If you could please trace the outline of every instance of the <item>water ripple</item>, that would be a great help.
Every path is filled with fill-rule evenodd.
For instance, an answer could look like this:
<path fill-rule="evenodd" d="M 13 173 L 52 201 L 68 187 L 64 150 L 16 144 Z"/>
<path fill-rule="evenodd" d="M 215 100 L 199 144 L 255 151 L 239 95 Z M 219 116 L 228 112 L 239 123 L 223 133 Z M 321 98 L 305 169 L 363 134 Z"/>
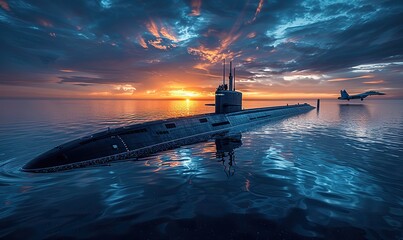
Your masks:
<path fill-rule="evenodd" d="M 118 162 L 106 165 L 52 174 L 33 174 L 19 171 L 22 165 L 37 155 L 64 142 L 111 127 L 116 127 L 169 117 L 185 116 L 210 111 L 204 107 L 205 102 L 179 101 L 77 101 L 63 100 L 54 102 L 42 100 L 38 102 L 0 101 L 6 113 L 0 119 L 0 207 L 0 238 L 22 238 L 21 229 L 30 234 L 30 238 L 92 237 L 109 236 L 141 236 L 145 232 L 168 238 L 181 231 L 196 231 L 198 225 L 204 232 L 221 230 L 210 222 L 229 223 L 235 229 L 245 229 L 245 224 L 255 232 L 269 230 L 273 233 L 287 232 L 287 236 L 327 238 L 342 233 L 348 234 L 346 238 L 397 239 L 401 236 L 403 210 L 403 166 L 401 162 L 403 155 L 403 112 L 400 108 L 402 101 L 368 101 L 359 106 L 341 105 L 337 102 L 323 101 L 320 113 L 315 111 L 285 119 L 237 130 L 236 134 L 241 134 L 240 144 L 224 150 L 220 149 L 214 139 L 205 142 L 163 152 L 138 160 Z M 254 107 L 280 104 L 275 102 L 245 102 Z M 266 227 L 255 228 L 261 224 Z"/>

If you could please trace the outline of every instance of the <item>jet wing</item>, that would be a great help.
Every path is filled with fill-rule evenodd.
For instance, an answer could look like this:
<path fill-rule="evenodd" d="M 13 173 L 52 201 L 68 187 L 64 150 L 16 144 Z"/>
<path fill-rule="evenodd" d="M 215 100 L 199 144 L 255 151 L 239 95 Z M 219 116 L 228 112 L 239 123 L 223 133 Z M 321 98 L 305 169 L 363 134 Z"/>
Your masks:
<path fill-rule="evenodd" d="M 350 96 L 353 99 L 357 99 L 361 98 L 362 99 L 367 97 L 371 95 L 385 95 L 387 94 L 375 91 L 368 91 L 363 93 Z"/>
<path fill-rule="evenodd" d="M 366 94 L 367 96 L 370 95 L 387 95 L 385 93 L 374 91 L 369 91 L 362 94 Z"/>
<path fill-rule="evenodd" d="M 348 98 L 353 99 L 363 99 L 367 97 L 369 95 L 367 94 L 364 93 L 360 94 L 352 95 Z"/>

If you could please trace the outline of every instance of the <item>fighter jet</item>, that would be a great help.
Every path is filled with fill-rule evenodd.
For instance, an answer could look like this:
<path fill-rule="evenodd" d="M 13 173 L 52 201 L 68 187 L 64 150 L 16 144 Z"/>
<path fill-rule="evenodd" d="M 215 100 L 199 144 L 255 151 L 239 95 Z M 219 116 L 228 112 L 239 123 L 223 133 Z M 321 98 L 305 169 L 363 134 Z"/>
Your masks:
<path fill-rule="evenodd" d="M 367 96 L 374 95 L 385 95 L 387 94 L 375 91 L 369 91 L 362 93 L 354 95 L 349 95 L 346 90 L 341 90 L 340 93 L 341 93 L 341 97 L 338 97 L 339 100 L 346 100 L 350 101 L 350 99 L 361 99 L 362 102 Z"/>

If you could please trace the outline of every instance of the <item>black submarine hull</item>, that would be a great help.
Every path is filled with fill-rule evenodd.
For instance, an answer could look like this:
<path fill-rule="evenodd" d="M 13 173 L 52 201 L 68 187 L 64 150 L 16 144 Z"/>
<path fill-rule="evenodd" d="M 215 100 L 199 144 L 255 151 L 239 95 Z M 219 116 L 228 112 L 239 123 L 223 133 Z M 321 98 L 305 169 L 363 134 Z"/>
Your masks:
<path fill-rule="evenodd" d="M 143 123 L 114 129 L 110 129 L 63 144 L 52 149 L 40 155 L 22 167 L 21 171 L 32 172 L 53 172 L 66 170 L 94 165 L 103 164 L 114 161 L 128 159 L 135 159 L 147 156 L 154 153 L 187 145 L 209 140 L 217 134 L 221 134 L 233 128 L 237 127 L 281 118 L 293 115 L 304 113 L 315 108 L 310 105 L 305 103 L 296 105 L 252 109 L 224 114 L 205 114 L 186 117 L 174 118 Z"/>

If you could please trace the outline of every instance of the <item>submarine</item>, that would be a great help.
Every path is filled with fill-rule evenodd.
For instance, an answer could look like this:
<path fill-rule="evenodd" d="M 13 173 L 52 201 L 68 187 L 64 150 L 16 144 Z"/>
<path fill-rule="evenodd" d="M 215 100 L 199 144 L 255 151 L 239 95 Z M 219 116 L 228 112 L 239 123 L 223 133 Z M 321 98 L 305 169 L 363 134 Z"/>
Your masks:
<path fill-rule="evenodd" d="M 308 112 L 315 108 L 307 103 L 293 105 L 247 109 L 242 109 L 242 93 L 235 89 L 235 68 L 232 70 L 232 60 L 230 64 L 228 85 L 225 80 L 225 59 L 223 69 L 223 81 L 217 88 L 215 94 L 215 103 L 210 105 L 215 106 L 215 112 L 211 113 L 153 121 L 110 129 L 83 137 L 60 145 L 38 156 L 23 166 L 21 170 L 27 172 L 44 173 L 61 171 L 90 166 L 104 164 L 119 160 L 138 159 L 159 152 L 200 142 L 206 141 L 238 127 L 250 125 Z"/>

